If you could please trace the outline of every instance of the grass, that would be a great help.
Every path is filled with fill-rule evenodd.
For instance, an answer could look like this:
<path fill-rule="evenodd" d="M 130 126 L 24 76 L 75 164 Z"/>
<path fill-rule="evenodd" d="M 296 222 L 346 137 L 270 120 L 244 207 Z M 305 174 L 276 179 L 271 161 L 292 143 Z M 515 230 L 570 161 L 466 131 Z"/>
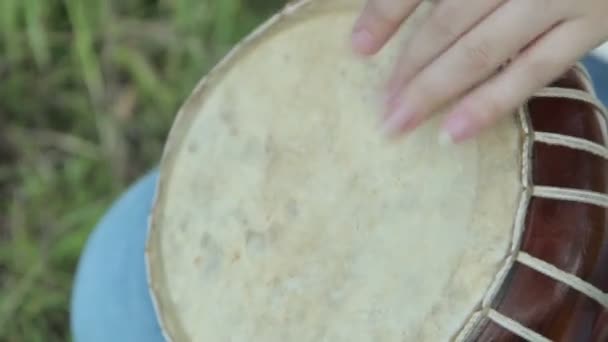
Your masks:
<path fill-rule="evenodd" d="M 285 0 L 1 0 L 0 8 L 0 341 L 69 341 L 69 299 L 74 271 L 83 245 L 96 222 L 120 192 L 158 162 L 165 138 L 177 109 L 202 75 L 240 38 L 282 4 Z"/>

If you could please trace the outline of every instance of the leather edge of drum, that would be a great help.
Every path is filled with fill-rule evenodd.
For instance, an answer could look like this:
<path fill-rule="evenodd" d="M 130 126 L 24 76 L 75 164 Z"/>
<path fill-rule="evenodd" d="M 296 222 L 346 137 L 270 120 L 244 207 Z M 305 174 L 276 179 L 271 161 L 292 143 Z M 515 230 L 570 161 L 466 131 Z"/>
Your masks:
<path fill-rule="evenodd" d="M 550 264 L 529 255 L 521 250 L 521 238 L 525 223 L 520 220 L 520 216 L 525 216 L 525 209 L 533 197 L 554 197 L 559 200 L 571 200 L 603 206 L 608 208 L 608 195 L 593 192 L 533 185 L 531 178 L 532 173 L 530 167 L 531 149 L 535 143 L 550 143 L 557 144 L 598 155 L 606 158 L 608 151 L 606 136 L 606 126 L 608 122 L 608 113 L 605 107 L 598 101 L 594 99 L 595 93 L 589 74 L 581 64 L 577 63 L 571 70 L 582 84 L 585 90 L 566 89 L 548 86 L 536 93 L 532 98 L 563 98 L 585 102 L 599 111 L 599 121 L 604 137 L 604 145 L 597 144 L 586 140 L 555 133 L 537 132 L 532 129 L 527 101 L 519 110 L 524 138 L 522 145 L 522 182 L 524 189 L 521 202 L 518 209 L 512 237 L 513 247 L 510 254 L 487 292 L 481 309 L 473 313 L 454 340 L 459 341 L 468 341 L 478 335 L 485 324 L 488 320 L 497 324 L 507 331 L 533 342 L 545 342 L 550 340 L 491 308 L 492 303 L 500 290 L 501 283 L 507 276 L 516 262 L 525 265 L 578 291 L 608 309 L 608 295 L 585 281 L 565 272 L 559 270 Z"/>
<path fill-rule="evenodd" d="M 491 306 L 501 291 L 504 280 L 507 278 L 516 260 L 514 254 L 519 250 L 525 224 L 526 209 L 531 198 L 531 192 L 528 185 L 531 184 L 531 154 L 533 142 L 531 138 L 532 128 L 529 118 L 526 112 L 526 106 L 520 106 L 517 111 L 516 119 L 522 132 L 520 145 L 521 149 L 520 168 L 520 180 L 522 188 L 520 195 L 519 203 L 516 210 L 511 237 L 511 247 L 502 264 L 498 269 L 493 281 L 488 287 L 484 295 L 478 308 L 471 313 L 468 319 L 460 330 L 452 339 L 454 342 L 469 342 L 476 338 L 484 327 L 487 322 L 492 320 L 488 312 L 492 311 Z"/>

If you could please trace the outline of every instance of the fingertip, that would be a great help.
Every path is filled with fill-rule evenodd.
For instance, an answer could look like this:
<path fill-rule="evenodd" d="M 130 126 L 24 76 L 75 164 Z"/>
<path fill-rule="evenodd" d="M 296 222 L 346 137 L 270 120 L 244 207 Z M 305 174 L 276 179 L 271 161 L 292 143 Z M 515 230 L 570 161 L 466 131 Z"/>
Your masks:
<path fill-rule="evenodd" d="M 375 55 L 384 46 L 396 29 L 395 27 L 388 27 L 388 25 L 378 14 L 372 5 L 368 5 L 361 14 L 353 28 L 352 35 L 352 44 L 355 51 L 356 52 L 363 55 Z"/>
<path fill-rule="evenodd" d="M 374 54 L 377 50 L 377 44 L 376 40 L 374 36 L 370 30 L 363 26 L 358 26 L 353 30 L 352 39 L 352 45 L 355 51 L 356 52 L 363 55 L 369 55 Z"/>
<path fill-rule="evenodd" d="M 478 132 L 478 126 L 468 112 L 460 108 L 456 108 L 455 110 L 449 113 L 444 121 L 439 134 L 439 141 L 442 145 L 457 144 L 474 137 Z"/>
<path fill-rule="evenodd" d="M 356 23 L 353 32 L 353 46 L 356 52 L 366 55 L 375 54 L 380 50 L 397 31 L 400 26 L 406 19 L 417 7 L 421 0 L 367 0 L 365 5 Z"/>
<path fill-rule="evenodd" d="M 382 123 L 381 129 L 384 135 L 390 138 L 394 138 L 407 133 L 416 128 L 420 123 L 423 116 L 418 112 L 407 102 L 402 100 L 399 100 L 386 108 L 386 111 L 381 119 Z"/>

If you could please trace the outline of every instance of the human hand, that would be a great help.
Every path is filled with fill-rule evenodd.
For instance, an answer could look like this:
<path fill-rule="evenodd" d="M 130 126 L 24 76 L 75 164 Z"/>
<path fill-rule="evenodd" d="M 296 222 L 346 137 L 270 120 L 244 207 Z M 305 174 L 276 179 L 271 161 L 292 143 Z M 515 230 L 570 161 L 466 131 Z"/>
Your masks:
<path fill-rule="evenodd" d="M 454 102 L 443 123 L 440 139 L 446 142 L 459 142 L 475 136 L 482 130 L 489 127 L 502 117 L 514 111 L 535 92 L 553 81 L 586 54 L 608 38 L 608 0 L 442 0 L 437 2 L 430 14 L 403 47 L 402 53 L 387 85 L 386 112 L 383 116 L 383 127 L 389 135 L 401 135 L 414 129 L 438 108 Z M 423 0 L 368 0 L 353 30 L 353 46 L 360 54 L 369 55 L 377 53 Z"/>

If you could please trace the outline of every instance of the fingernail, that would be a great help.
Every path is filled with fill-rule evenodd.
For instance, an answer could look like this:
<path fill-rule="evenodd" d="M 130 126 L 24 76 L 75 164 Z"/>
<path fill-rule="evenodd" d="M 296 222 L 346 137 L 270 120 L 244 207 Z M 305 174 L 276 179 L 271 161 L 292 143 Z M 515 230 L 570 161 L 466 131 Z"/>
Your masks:
<path fill-rule="evenodd" d="M 439 135 L 439 143 L 442 145 L 447 145 L 456 143 L 468 138 L 474 134 L 474 128 L 469 118 L 465 113 L 456 111 L 452 114 L 448 116 Z"/>
<path fill-rule="evenodd" d="M 397 135 L 401 131 L 407 129 L 409 125 L 412 121 L 415 113 L 405 104 L 401 103 L 402 104 L 397 105 L 394 110 L 388 112 L 388 114 L 386 115 L 381 128 L 384 134 L 390 137 Z"/>
<path fill-rule="evenodd" d="M 373 35 L 366 29 L 361 26 L 354 31 L 352 39 L 353 40 L 353 44 L 358 52 L 363 53 L 368 53 L 373 50 L 375 44 Z"/>

